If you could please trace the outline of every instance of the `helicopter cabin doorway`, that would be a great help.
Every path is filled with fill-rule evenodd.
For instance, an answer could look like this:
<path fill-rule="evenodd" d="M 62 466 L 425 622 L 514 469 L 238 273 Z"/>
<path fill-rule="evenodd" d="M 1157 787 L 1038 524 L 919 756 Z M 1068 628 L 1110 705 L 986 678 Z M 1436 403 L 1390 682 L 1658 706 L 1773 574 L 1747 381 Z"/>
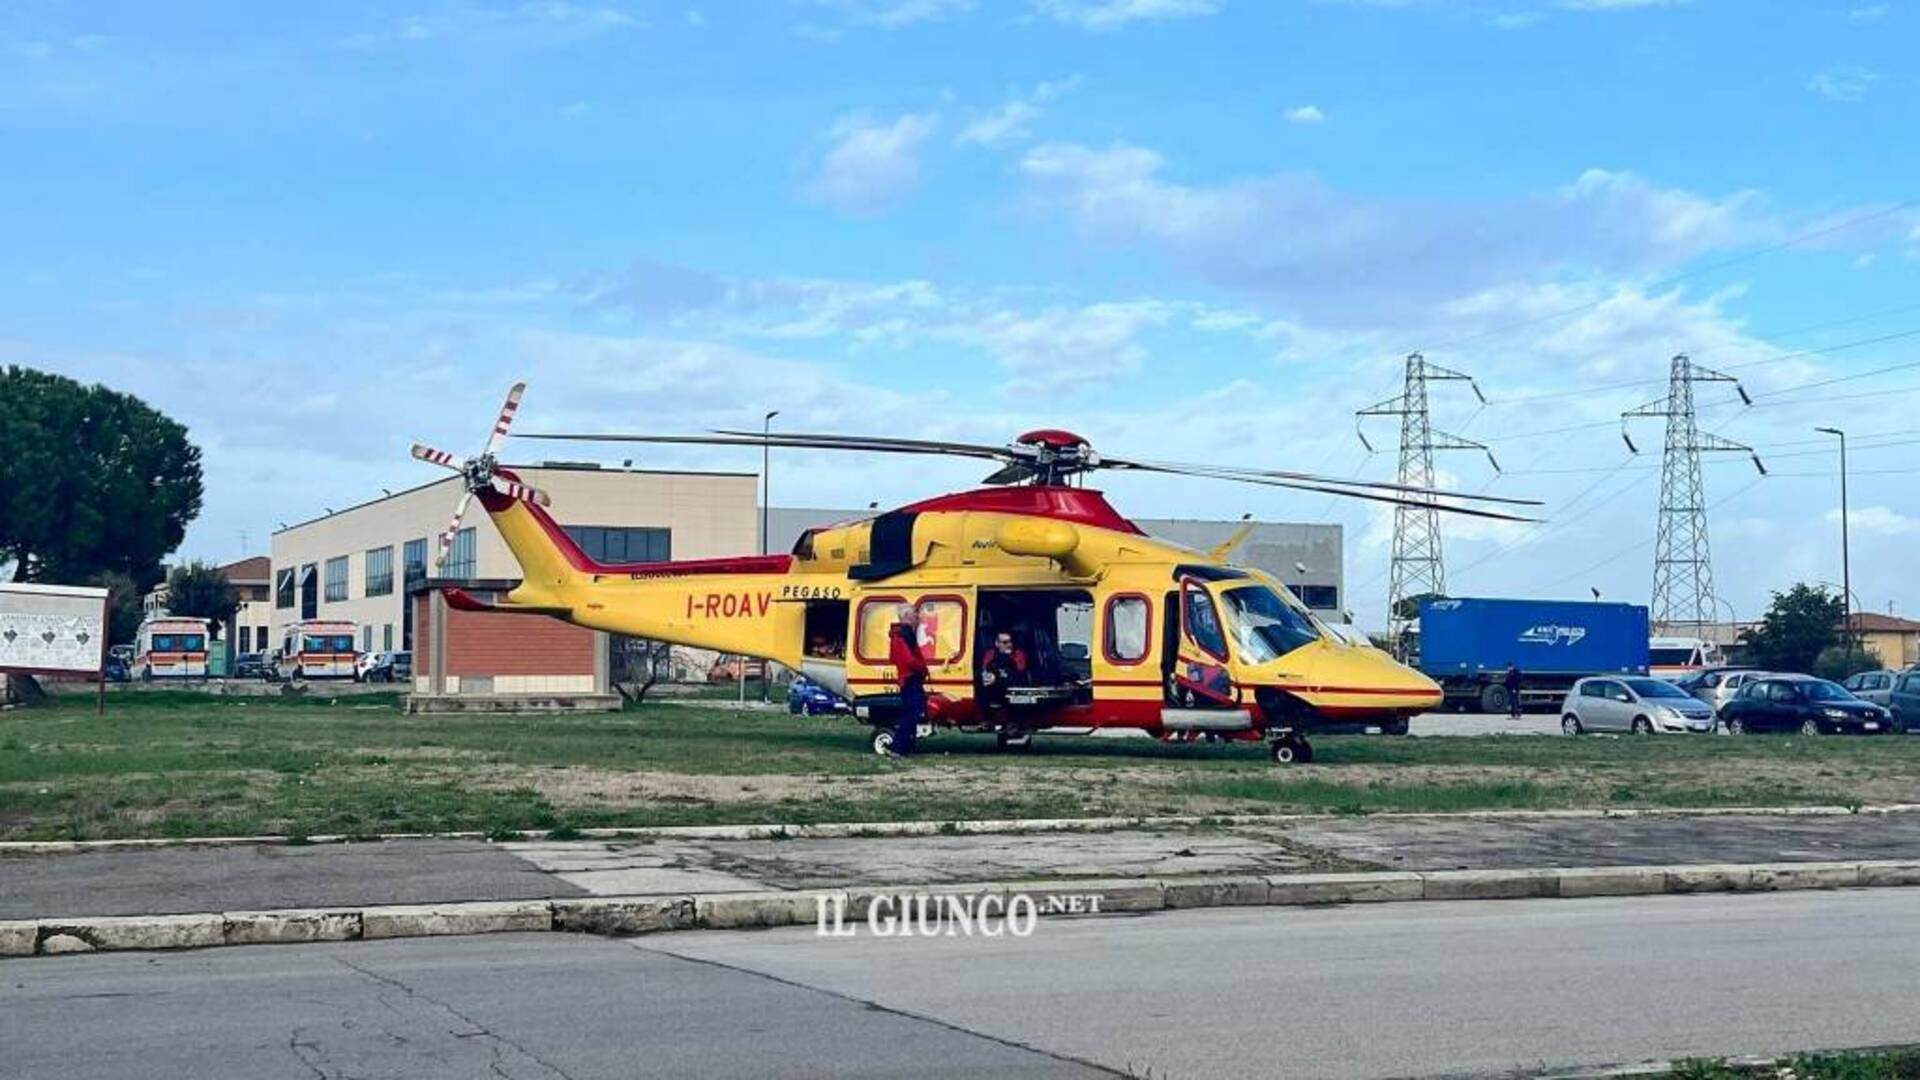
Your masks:
<path fill-rule="evenodd" d="M 1094 596 L 1085 589 L 981 589 L 978 593 L 976 636 L 977 648 L 973 666 L 976 700 L 983 704 L 983 720 L 997 719 L 984 714 L 991 709 L 1006 708 L 999 722 L 1019 727 L 1022 714 L 1065 707 L 1089 705 L 1093 702 L 1092 655 Z M 1024 662 L 1024 670 L 1015 672 L 1005 685 L 991 685 L 987 679 L 991 653 L 1004 637 Z M 1005 663 L 997 666 L 1004 673 Z"/>

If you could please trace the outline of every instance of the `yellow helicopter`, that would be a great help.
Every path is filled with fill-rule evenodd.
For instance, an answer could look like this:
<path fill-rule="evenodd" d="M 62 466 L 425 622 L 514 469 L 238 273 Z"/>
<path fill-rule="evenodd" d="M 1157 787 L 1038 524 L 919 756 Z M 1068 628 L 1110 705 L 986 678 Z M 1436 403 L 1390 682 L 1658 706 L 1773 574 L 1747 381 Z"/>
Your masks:
<path fill-rule="evenodd" d="M 1278 764 L 1312 760 L 1308 735 L 1318 724 L 1362 722 L 1404 732 L 1408 718 L 1442 702 L 1440 686 L 1376 648 L 1350 643 L 1323 625 L 1278 580 L 1227 561 L 1252 526 L 1205 553 L 1148 536 L 1093 490 L 1071 482 L 1099 469 L 1179 475 L 1281 487 L 1507 520 L 1528 520 L 1464 501 L 1535 505 L 1534 501 L 1329 478 L 1294 472 L 1123 459 L 1100 455 L 1081 437 L 1062 430 L 1028 431 L 1006 446 L 898 438 L 722 431 L 704 435 L 540 434 L 526 438 L 785 448 L 978 458 L 999 463 L 980 489 L 945 495 L 804 534 L 790 553 L 619 565 L 593 562 L 544 510 L 551 500 L 496 462 L 525 388 L 515 385 L 481 454 L 469 460 L 416 444 L 413 457 L 465 474 L 465 485 L 442 551 L 476 496 L 521 565 L 525 578 L 497 605 L 455 591 L 448 602 L 466 609 L 540 613 L 602 631 L 772 660 L 852 701 L 856 715 L 874 725 L 873 749 L 889 753 L 900 702 L 888 641 L 897 624 L 915 625 L 928 666 L 926 727 L 995 732 L 1003 749 L 1024 747 L 1035 732 L 1053 729 L 1138 729 L 1163 740 L 1265 740 Z"/>

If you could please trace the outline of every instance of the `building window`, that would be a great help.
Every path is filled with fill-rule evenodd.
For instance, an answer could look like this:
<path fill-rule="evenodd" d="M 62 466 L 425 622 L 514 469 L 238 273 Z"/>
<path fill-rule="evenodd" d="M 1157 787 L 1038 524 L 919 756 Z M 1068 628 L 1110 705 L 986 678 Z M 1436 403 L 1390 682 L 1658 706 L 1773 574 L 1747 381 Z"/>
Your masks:
<path fill-rule="evenodd" d="M 1328 611 L 1337 610 L 1339 606 L 1338 587 L 1329 585 L 1311 585 L 1289 584 L 1288 588 L 1309 609 Z"/>
<path fill-rule="evenodd" d="M 303 564 L 298 573 L 297 584 L 301 620 L 317 619 L 320 583 L 316 564 Z"/>
<path fill-rule="evenodd" d="M 362 645 L 361 650 L 364 654 L 373 652 L 372 645 L 372 639 L 373 629 L 370 623 L 362 627 Z"/>
<path fill-rule="evenodd" d="M 393 635 L 393 625 L 390 623 L 384 625 L 383 632 L 383 650 L 391 652 L 394 648 Z"/>
<path fill-rule="evenodd" d="M 469 526 L 458 531 L 455 535 L 444 567 L 442 571 L 442 576 L 455 579 L 469 579 L 476 575 L 476 527 Z"/>
<path fill-rule="evenodd" d="M 591 560 L 605 564 L 663 562 L 672 559 L 670 529 L 651 527 L 611 527 L 574 525 L 563 527 L 566 533 Z"/>
<path fill-rule="evenodd" d="M 295 605 L 294 571 L 289 568 L 277 571 L 275 575 L 275 607 L 281 609 L 291 609 Z"/>
<path fill-rule="evenodd" d="M 427 540 L 422 538 L 405 541 L 403 549 L 404 575 L 405 585 L 410 588 L 413 583 L 424 579 L 427 575 Z"/>
<path fill-rule="evenodd" d="M 365 554 L 365 596 L 370 597 L 390 595 L 393 590 L 393 550 L 391 546 L 367 550 Z"/>
<path fill-rule="evenodd" d="M 325 602 L 336 602 L 348 600 L 348 583 L 349 561 L 346 555 L 328 560 L 325 564 L 324 597 Z"/>

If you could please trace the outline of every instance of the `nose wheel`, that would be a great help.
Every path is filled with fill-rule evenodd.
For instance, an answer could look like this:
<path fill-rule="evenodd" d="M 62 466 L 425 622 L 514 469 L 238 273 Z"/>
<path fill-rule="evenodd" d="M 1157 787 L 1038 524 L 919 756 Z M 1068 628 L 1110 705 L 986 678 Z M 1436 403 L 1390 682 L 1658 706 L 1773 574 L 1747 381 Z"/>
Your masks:
<path fill-rule="evenodd" d="M 1312 763 L 1314 757 L 1311 745 L 1305 738 L 1295 733 L 1288 732 L 1270 744 L 1270 754 L 1273 761 L 1277 764 L 1283 765 Z"/>

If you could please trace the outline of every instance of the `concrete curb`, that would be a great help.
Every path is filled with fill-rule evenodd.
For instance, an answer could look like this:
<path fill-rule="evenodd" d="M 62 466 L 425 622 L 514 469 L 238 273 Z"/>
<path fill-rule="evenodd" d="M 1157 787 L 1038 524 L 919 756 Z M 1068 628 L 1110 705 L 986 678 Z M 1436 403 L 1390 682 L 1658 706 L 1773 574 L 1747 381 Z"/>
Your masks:
<path fill-rule="evenodd" d="M 691 930 L 737 930 L 814 924 L 832 910 L 846 923 L 864 922 L 876 898 L 926 895 L 970 901 L 997 896 L 1000 911 L 1016 893 L 1031 899 L 1038 914 L 1052 917 L 1217 907 L 1304 906 L 1363 903 L 1784 891 L 1920 885 L 1920 860 L 1273 875 L 976 883 L 692 895 L 577 897 L 551 900 L 466 902 L 421 905 L 0 921 L 0 958 L 102 951 L 191 949 L 225 945 L 278 944 L 555 930 L 621 936 Z"/>
<path fill-rule="evenodd" d="M 724 840 L 917 837 L 930 835 L 1089 832 L 1204 826 L 1242 827 L 1324 821 L 1345 816 L 1332 813 L 1207 815 L 1039 819 L 1011 819 L 708 826 L 666 826 L 580 829 L 569 839 L 588 840 L 651 839 Z M 1807 806 L 1464 811 L 1460 812 L 1381 812 L 1367 817 L 1394 820 L 1515 821 L 1727 817 L 1839 817 L 1920 812 L 1920 804 L 1892 804 L 1880 806 Z M 234 846 L 300 846 L 418 840 L 486 840 L 500 835 L 463 831 L 440 833 L 398 833 L 364 836 L 329 834 L 294 839 L 277 835 L 77 841 L 0 841 L 0 857 L 112 850 Z M 521 830 L 510 835 L 513 841 L 551 841 L 547 830 Z"/>

